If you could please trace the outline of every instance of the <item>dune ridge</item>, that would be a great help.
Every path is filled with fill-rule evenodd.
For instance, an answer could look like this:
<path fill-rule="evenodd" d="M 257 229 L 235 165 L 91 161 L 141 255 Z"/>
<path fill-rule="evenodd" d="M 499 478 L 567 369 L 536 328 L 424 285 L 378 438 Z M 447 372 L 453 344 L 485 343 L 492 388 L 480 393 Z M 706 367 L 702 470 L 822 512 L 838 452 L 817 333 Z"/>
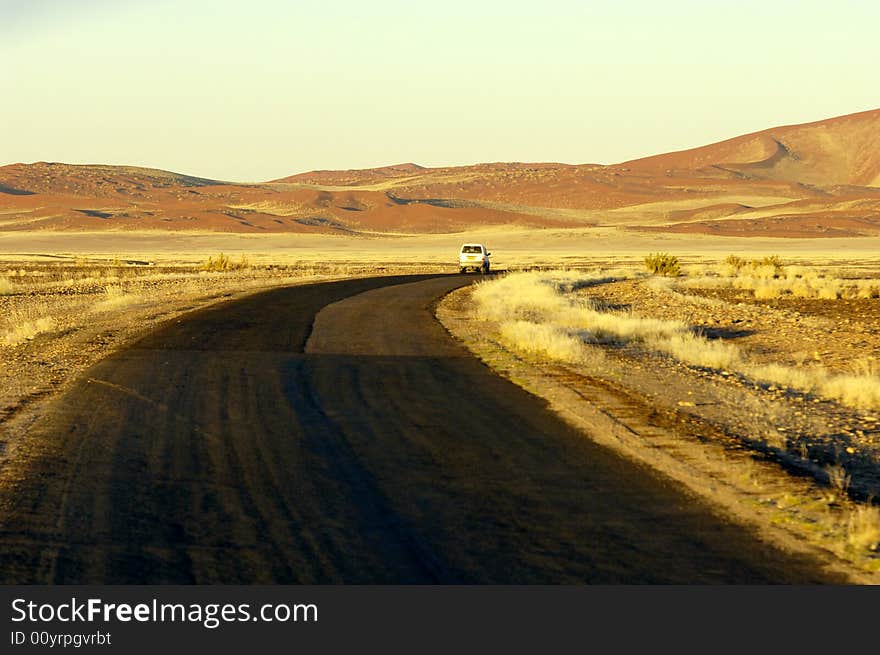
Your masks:
<path fill-rule="evenodd" d="M 855 236 L 880 234 L 880 109 L 798 125 L 776 127 L 696 148 L 650 156 L 613 165 L 509 162 L 430 168 L 411 162 L 367 169 L 309 171 L 258 184 L 241 184 L 134 166 L 86 165 L 41 162 L 0 166 L 0 230 L 181 230 L 215 232 L 313 232 L 351 235 L 441 233 L 503 225 L 534 228 L 614 227 L 636 230 L 771 236 Z"/>

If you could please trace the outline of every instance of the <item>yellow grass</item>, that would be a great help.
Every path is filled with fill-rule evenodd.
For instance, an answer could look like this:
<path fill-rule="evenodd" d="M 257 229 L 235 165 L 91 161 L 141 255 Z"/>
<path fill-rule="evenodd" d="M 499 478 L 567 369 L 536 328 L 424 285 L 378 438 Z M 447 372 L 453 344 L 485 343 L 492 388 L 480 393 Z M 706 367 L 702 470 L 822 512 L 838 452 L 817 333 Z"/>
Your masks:
<path fill-rule="evenodd" d="M 91 310 L 97 312 L 110 311 L 121 308 L 134 303 L 139 299 L 134 294 L 128 294 L 119 286 L 114 285 L 105 287 L 102 300 L 97 301 Z"/>
<path fill-rule="evenodd" d="M 739 360 L 739 353 L 735 347 L 720 341 L 713 341 L 694 333 L 682 322 L 640 317 L 630 313 L 600 311 L 576 290 L 611 279 L 600 271 L 592 274 L 566 271 L 512 273 L 501 279 L 479 284 L 474 292 L 478 317 L 497 322 L 508 343 L 523 351 L 530 351 L 529 333 L 521 326 L 514 328 L 508 324 L 524 322 L 549 327 L 542 334 L 542 349 L 559 353 L 571 351 L 570 341 L 576 334 L 582 342 L 598 343 L 641 343 L 653 350 L 668 354 L 688 364 L 726 369 Z M 546 344 L 553 338 L 559 342 L 557 348 Z M 514 333 L 522 337 L 518 340 L 513 338 Z"/>
<path fill-rule="evenodd" d="M 847 541 L 849 545 L 858 550 L 869 550 L 876 551 L 880 545 L 880 508 L 868 505 L 860 505 L 853 508 L 849 514 L 847 524 Z"/>
<path fill-rule="evenodd" d="M 734 344 L 718 339 L 707 339 L 681 322 L 641 317 L 628 312 L 603 311 L 577 290 L 626 275 L 622 272 L 613 278 L 601 271 L 590 273 L 567 271 L 537 271 L 525 273 L 516 273 L 478 284 L 473 294 L 476 305 L 475 313 L 480 318 L 498 323 L 502 341 L 515 350 L 537 354 L 572 363 L 582 361 L 584 351 L 575 347 L 575 343 L 622 344 L 635 343 L 655 352 L 667 354 L 688 365 L 733 371 L 749 379 L 811 394 L 857 408 L 880 408 L 880 378 L 873 369 L 860 370 L 849 374 L 835 374 L 820 366 L 807 368 L 772 364 L 756 364 Z M 651 287 L 668 285 L 651 280 Z"/>
<path fill-rule="evenodd" d="M 499 329 L 500 339 L 503 343 L 517 350 L 534 355 L 543 356 L 553 360 L 567 362 L 579 362 L 585 359 L 585 351 L 583 339 L 562 328 L 548 324 L 517 320 L 503 322 Z"/>
<path fill-rule="evenodd" d="M 48 317 L 42 317 L 32 320 L 25 320 L 17 324 L 7 327 L 2 334 L 2 342 L 7 345 L 12 346 L 16 346 L 35 338 L 37 335 L 54 330 L 57 324 L 54 318 Z"/>
<path fill-rule="evenodd" d="M 682 288 L 733 288 L 752 292 L 756 299 L 766 300 L 789 296 L 806 299 L 836 300 L 842 298 L 880 298 L 880 281 L 873 279 L 840 279 L 821 269 L 801 265 L 783 266 L 780 259 L 772 256 L 749 262 L 732 255 L 714 269 L 692 270 L 689 278 L 678 283 Z"/>
<path fill-rule="evenodd" d="M 778 298 L 781 294 L 781 290 L 777 285 L 766 283 L 756 285 L 753 291 L 754 297 L 757 299 L 769 299 Z"/>
<path fill-rule="evenodd" d="M 863 408 L 880 408 L 880 379 L 875 375 L 841 375 L 831 376 L 821 381 L 819 388 L 819 394 L 827 398 L 837 400 L 848 406 Z"/>
<path fill-rule="evenodd" d="M 217 257 L 210 256 L 202 266 L 202 270 L 207 271 L 221 271 L 225 272 L 249 268 L 250 262 L 245 254 L 240 255 L 239 259 L 235 261 L 227 255 L 221 252 Z"/>
<path fill-rule="evenodd" d="M 844 252 L 848 259 L 875 261 L 880 250 L 880 237 L 858 237 L 839 239 L 786 239 L 781 247 L 779 239 L 758 237 L 720 237 L 708 235 L 649 234 L 619 230 L 613 227 L 535 230 L 519 226 L 497 226 L 447 234 L 354 236 L 288 233 L 246 235 L 187 231 L 63 232 L 33 231 L 11 231 L 0 234 L 0 251 L 8 259 L 28 260 L 34 256 L 12 253 L 63 253 L 110 259 L 117 256 L 160 262 L 178 261 L 198 265 L 210 254 L 221 252 L 246 253 L 253 263 L 289 263 L 301 261 L 380 263 L 406 261 L 443 262 L 455 266 L 460 243 L 473 241 L 487 243 L 498 267 L 517 267 L 538 262 L 558 267 L 569 260 L 613 260 L 632 263 L 640 267 L 646 253 L 661 250 L 678 256 L 685 265 L 696 259 L 709 263 L 723 259 L 730 251 L 748 252 L 750 257 L 761 258 L 777 253 L 788 262 L 808 262 L 812 264 L 839 260 Z"/>
<path fill-rule="evenodd" d="M 739 362 L 741 355 L 736 347 L 721 340 L 710 340 L 690 332 L 682 332 L 674 335 L 652 337 L 646 340 L 648 345 L 659 351 L 670 355 L 683 362 L 694 365 L 718 369 L 728 369 L 735 368 Z"/>

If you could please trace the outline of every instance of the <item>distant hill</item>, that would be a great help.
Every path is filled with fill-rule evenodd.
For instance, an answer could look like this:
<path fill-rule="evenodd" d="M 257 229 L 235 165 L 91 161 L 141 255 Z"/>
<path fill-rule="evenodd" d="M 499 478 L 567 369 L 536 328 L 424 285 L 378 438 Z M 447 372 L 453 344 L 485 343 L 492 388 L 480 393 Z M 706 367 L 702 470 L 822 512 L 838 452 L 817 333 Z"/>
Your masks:
<path fill-rule="evenodd" d="M 177 187 L 197 187 L 224 184 L 223 182 L 155 169 L 127 166 L 93 165 L 75 165 L 60 163 L 39 162 L 31 164 L 16 164 L 0 167 L 0 184 L 21 191 L 30 193 L 69 194 L 91 197 L 111 197 L 118 194 L 135 194 L 157 189 L 167 189 Z"/>
<path fill-rule="evenodd" d="M 233 232 L 321 232 L 353 235 L 385 233 L 445 233 L 496 225 L 562 229 L 604 226 L 626 229 L 749 236 L 837 236 L 880 235 L 880 109 L 805 124 L 773 128 L 701 147 L 634 160 L 615 165 L 505 162 L 434 168 L 407 163 L 368 169 L 300 173 L 262 184 L 237 184 L 139 167 L 50 163 L 16 164 L 0 167 L 0 230 L 89 230 L 122 229 Z"/>
<path fill-rule="evenodd" d="M 846 185 L 880 186 L 880 110 L 872 110 L 805 124 L 772 128 L 697 148 L 629 161 L 619 165 L 635 170 L 658 171 L 705 171 L 712 168 L 729 171 L 748 178 L 780 180 L 823 186 Z"/>
<path fill-rule="evenodd" d="M 414 163 L 400 164 L 368 169 L 358 169 L 338 171 L 330 170 L 321 170 L 298 174 L 272 181 L 278 183 L 286 183 L 337 186 L 362 185 L 374 184 L 385 180 L 418 175 L 427 169 Z"/>

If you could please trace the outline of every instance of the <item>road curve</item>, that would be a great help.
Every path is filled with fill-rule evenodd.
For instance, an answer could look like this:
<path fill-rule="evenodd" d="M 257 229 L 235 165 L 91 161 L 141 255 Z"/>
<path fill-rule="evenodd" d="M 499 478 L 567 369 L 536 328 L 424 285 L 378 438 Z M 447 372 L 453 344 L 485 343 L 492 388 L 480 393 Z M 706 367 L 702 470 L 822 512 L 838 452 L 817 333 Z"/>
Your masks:
<path fill-rule="evenodd" d="M 18 483 L 0 491 L 0 583 L 228 583 L 456 583 L 460 584 L 607 583 L 843 583 L 809 560 L 778 551 L 737 526 L 722 521 L 696 499 L 650 471 L 601 448 L 557 418 L 544 403 L 491 372 L 454 341 L 434 318 L 430 307 L 439 297 L 473 279 L 458 275 L 360 279 L 273 290 L 187 315 L 94 366 L 31 430 L 27 438 L 41 447 L 23 461 Z"/>

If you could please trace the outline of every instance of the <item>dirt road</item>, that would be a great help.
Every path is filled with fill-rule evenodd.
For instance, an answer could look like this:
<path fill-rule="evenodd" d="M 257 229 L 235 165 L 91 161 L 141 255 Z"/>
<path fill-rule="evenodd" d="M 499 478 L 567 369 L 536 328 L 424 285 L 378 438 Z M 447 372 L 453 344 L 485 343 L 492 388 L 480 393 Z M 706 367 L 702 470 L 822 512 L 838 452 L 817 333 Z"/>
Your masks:
<path fill-rule="evenodd" d="M 542 402 L 490 371 L 455 342 L 434 319 L 430 306 L 444 294 L 473 280 L 463 275 L 350 280 L 269 291 L 185 316 L 92 368 L 26 436 L 41 448 L 22 449 L 16 484 L 0 491 L 0 581 L 31 583 L 769 583 L 840 582 L 813 562 L 787 555 L 713 515 L 703 504 L 660 477 L 596 445 L 551 414 Z"/>

